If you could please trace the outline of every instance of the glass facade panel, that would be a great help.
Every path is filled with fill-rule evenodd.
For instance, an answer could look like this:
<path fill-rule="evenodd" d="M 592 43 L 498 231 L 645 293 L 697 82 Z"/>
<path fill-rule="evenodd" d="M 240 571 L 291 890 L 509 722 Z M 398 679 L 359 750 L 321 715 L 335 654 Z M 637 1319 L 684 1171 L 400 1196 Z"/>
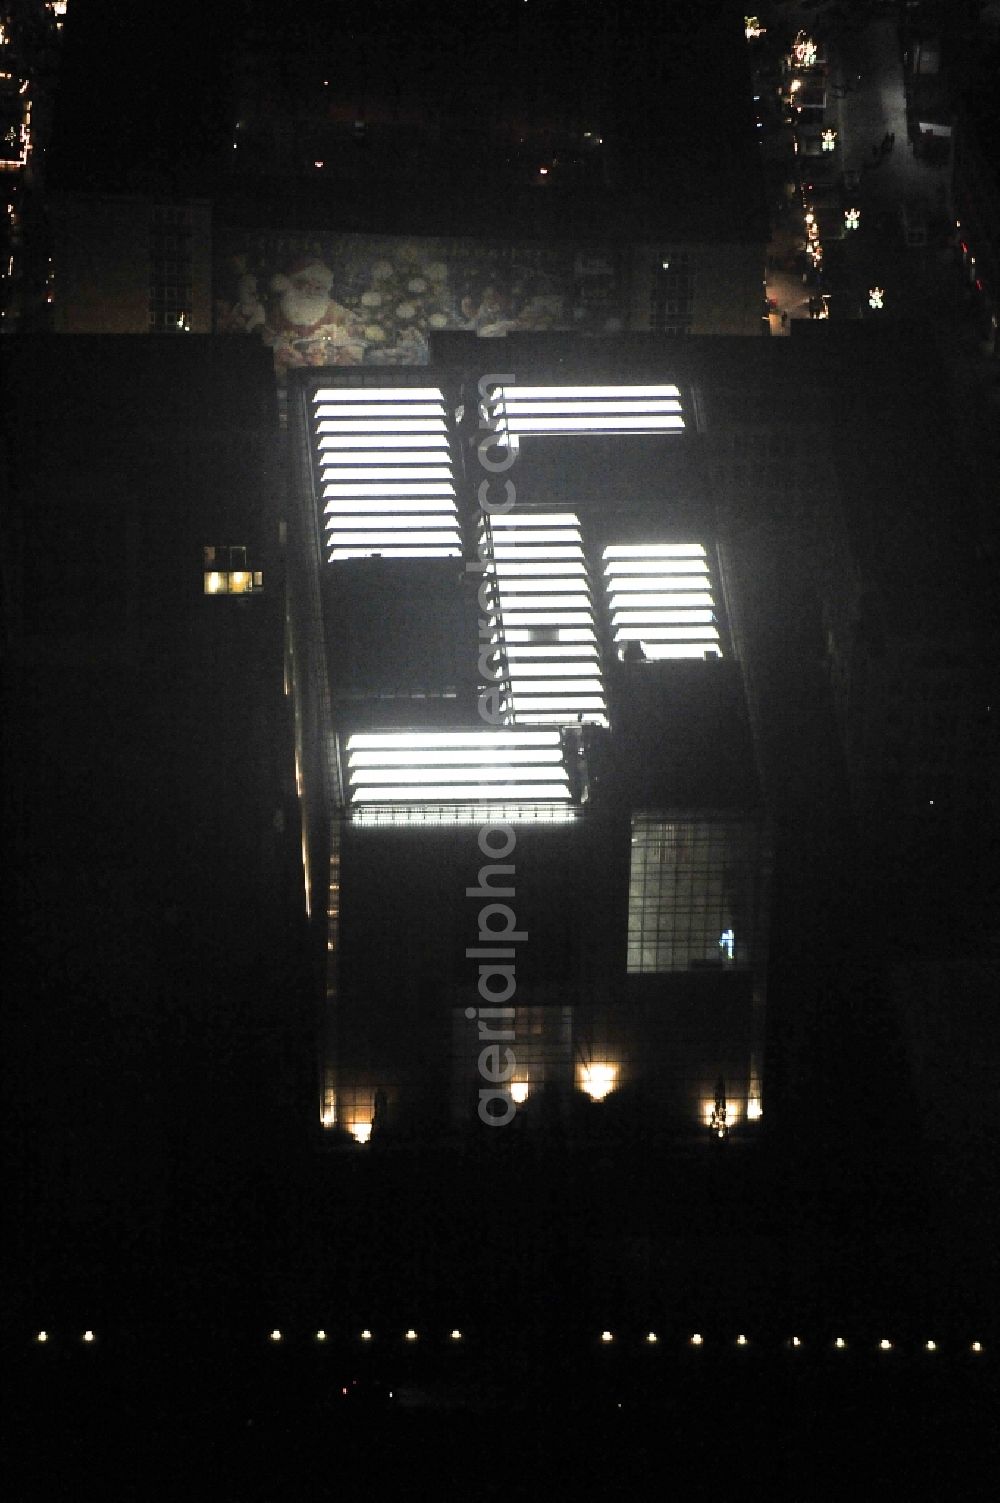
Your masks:
<path fill-rule="evenodd" d="M 761 870 L 761 839 L 755 822 L 640 814 L 633 817 L 629 898 L 627 972 L 635 974 L 746 966 L 755 959 L 756 910 Z"/>

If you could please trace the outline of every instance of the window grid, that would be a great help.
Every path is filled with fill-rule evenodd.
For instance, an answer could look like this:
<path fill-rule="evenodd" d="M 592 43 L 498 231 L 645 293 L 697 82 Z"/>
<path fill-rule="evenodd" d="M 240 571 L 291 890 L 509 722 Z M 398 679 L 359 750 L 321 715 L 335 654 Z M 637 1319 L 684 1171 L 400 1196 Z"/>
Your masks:
<path fill-rule="evenodd" d="M 636 816 L 633 820 L 629 899 L 627 969 L 629 974 L 657 973 L 704 968 L 729 968 L 749 964 L 753 956 L 754 887 L 758 855 L 756 833 L 751 825 L 733 821 L 675 820 L 668 817 Z"/>

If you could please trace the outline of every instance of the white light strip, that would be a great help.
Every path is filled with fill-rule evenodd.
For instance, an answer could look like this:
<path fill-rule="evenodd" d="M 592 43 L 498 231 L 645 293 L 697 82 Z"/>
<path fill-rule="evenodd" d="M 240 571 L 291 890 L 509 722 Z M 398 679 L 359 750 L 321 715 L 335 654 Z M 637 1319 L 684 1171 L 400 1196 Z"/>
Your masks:
<path fill-rule="evenodd" d="M 607 581 L 609 595 L 613 609 L 626 609 L 644 605 L 658 603 L 667 608 L 685 608 L 701 605 L 714 605 L 710 580 L 704 579 L 693 582 L 690 590 L 678 590 L 672 581 L 659 582 L 655 579 L 645 579 L 642 590 L 622 590 L 620 581 Z M 662 583 L 665 588 L 657 589 L 658 583 Z"/>
<path fill-rule="evenodd" d="M 375 483 L 324 483 L 324 495 L 332 498 L 357 496 L 384 497 L 454 496 L 454 489 L 450 480 L 423 482 L 399 482 L 383 481 Z"/>
<path fill-rule="evenodd" d="M 570 658 L 591 660 L 596 664 L 598 657 L 596 642 L 592 640 L 576 644 L 559 642 L 546 645 L 522 645 L 510 642 L 508 633 L 507 650 L 508 658 L 512 661 L 530 660 L 534 658 L 548 659 L 554 656 Z"/>
<path fill-rule="evenodd" d="M 337 539 L 338 545 L 349 546 L 362 546 L 379 551 L 384 545 L 393 546 L 401 544 L 405 539 L 405 534 L 390 532 L 355 532 L 335 531 L 333 537 Z M 434 545 L 447 546 L 453 543 L 454 535 L 450 530 L 441 532 L 414 532 L 413 541 L 421 546 L 429 546 Z"/>
<path fill-rule="evenodd" d="M 633 610 L 615 612 L 615 623 L 622 626 L 651 625 L 673 625 L 712 624 L 713 616 L 712 610 L 667 611 L 650 609 L 645 611 Z"/>
<path fill-rule="evenodd" d="M 520 700 L 524 703 L 533 702 L 536 694 L 565 694 L 568 703 L 582 694 L 602 694 L 602 682 L 596 678 L 556 678 L 555 673 L 542 679 L 538 673 L 526 676 L 511 669 L 511 692 L 516 700 Z M 565 663 L 557 665 L 565 674 Z"/>
<path fill-rule="evenodd" d="M 555 670 L 566 677 L 573 676 L 581 677 L 594 675 L 596 666 L 595 661 L 579 662 L 567 662 L 562 659 L 556 664 L 542 660 L 522 661 L 519 656 L 511 660 L 517 664 L 511 668 L 511 677 L 518 679 L 537 677 L 551 679 Z M 595 688 L 600 688 L 599 680 L 595 680 Z"/>
<path fill-rule="evenodd" d="M 443 418 L 429 417 L 401 417 L 396 419 L 395 418 L 365 419 L 324 420 L 316 425 L 318 434 L 330 436 L 349 434 L 384 434 L 401 436 L 411 434 L 446 435 L 446 426 Z"/>
<path fill-rule="evenodd" d="M 324 512 L 350 520 L 358 514 L 384 516 L 410 513 L 433 515 L 443 513 L 449 515 L 454 513 L 454 498 L 442 497 L 407 498 L 386 498 L 382 504 L 368 497 L 354 499 L 346 498 L 325 502 Z"/>
<path fill-rule="evenodd" d="M 453 472 L 447 446 L 442 442 L 436 441 L 427 447 L 399 448 L 392 447 L 387 450 L 384 445 L 368 448 L 337 447 L 324 449 L 320 461 L 324 472 L 333 475 L 346 473 L 351 466 L 359 467 L 363 479 L 389 474 L 403 466 L 413 466 L 413 470 L 404 472 L 424 476 L 434 476 L 439 473 L 431 467 L 438 465 L 443 466 L 443 473 L 449 478 Z"/>
<path fill-rule="evenodd" d="M 605 565 L 605 573 L 611 575 L 617 573 L 627 576 L 655 573 L 666 576 L 673 575 L 704 574 L 706 570 L 706 561 L 702 558 L 683 559 L 679 557 L 661 558 L 651 560 L 631 559 L 627 561 L 613 561 Z"/>
<path fill-rule="evenodd" d="M 505 606 L 515 607 L 519 604 L 536 609 L 542 602 L 542 598 L 552 599 L 554 605 L 563 607 L 581 605 L 590 607 L 590 594 L 573 594 L 581 588 L 580 577 L 558 578 L 548 578 L 533 576 L 520 576 L 515 579 L 508 579 L 505 571 L 496 581 L 497 587 Z"/>
<path fill-rule="evenodd" d="M 651 544 L 649 545 L 610 545 L 604 549 L 603 556 L 605 560 L 626 559 L 642 560 L 663 557 L 695 557 L 705 559 L 706 551 L 702 544 Z M 613 564 L 609 563 L 606 572 L 610 572 Z"/>
<path fill-rule="evenodd" d="M 370 434 L 359 433 L 355 435 L 328 435 L 320 437 L 318 447 L 322 454 L 341 451 L 370 450 L 382 451 L 397 448 L 407 450 L 443 450 L 445 437 L 440 432 L 434 435 L 422 434 L 417 435 L 389 433 L 377 436 Z M 444 456 L 439 453 L 433 457 L 440 458 Z"/>
<path fill-rule="evenodd" d="M 377 418 L 387 418 L 432 417 L 444 421 L 444 409 L 441 403 L 428 403 L 408 402 L 385 405 L 370 405 L 343 403 L 327 405 L 317 410 L 316 417 L 321 424 L 348 417 L 352 422 L 356 419 Z"/>
<path fill-rule="evenodd" d="M 612 578 L 605 582 L 608 593 L 625 603 L 650 596 L 670 604 L 677 603 L 680 607 L 693 603 L 693 595 L 698 592 L 711 594 L 711 581 L 708 574 L 683 578 L 663 578 L 655 576 L 647 576 L 632 580 Z"/>
<path fill-rule="evenodd" d="M 693 591 L 687 594 L 674 592 L 640 593 L 610 594 L 610 601 L 612 611 L 649 607 L 681 608 L 710 607 L 714 604 L 714 598 L 707 588 L 701 591 Z M 619 589 L 616 583 L 614 591 Z"/>
<path fill-rule="evenodd" d="M 560 632 L 565 627 L 589 627 L 588 643 L 594 633 L 594 612 L 588 609 L 585 613 L 580 610 L 569 610 L 556 616 L 553 610 L 517 610 L 504 612 L 504 636 L 513 641 L 514 635 L 510 627 L 550 627 L 557 624 Z M 558 639 L 562 642 L 570 642 L 574 638 L 563 635 Z M 528 637 L 524 636 L 519 639 L 528 643 Z M 565 602 L 559 600 L 559 607 Z"/>
<path fill-rule="evenodd" d="M 612 433 L 628 431 L 651 433 L 666 430 L 681 431 L 684 427 L 683 417 L 665 414 L 662 418 L 648 417 L 605 417 L 596 415 L 592 416 L 541 417 L 534 418 L 514 416 L 508 419 L 506 426 L 509 433 L 516 436 L 524 436 L 588 431 Z"/>
<path fill-rule="evenodd" d="M 581 543 L 570 540 L 567 546 L 548 546 L 543 549 L 533 550 L 525 547 L 523 543 L 516 539 L 507 540 L 505 535 L 504 543 L 494 545 L 493 556 L 497 561 L 508 560 L 513 561 L 537 558 L 542 561 L 547 559 L 572 560 L 583 560 L 584 556 Z M 559 534 L 551 534 L 554 540 Z"/>
<path fill-rule="evenodd" d="M 655 661 L 704 660 L 708 648 L 703 644 L 695 648 L 689 643 L 678 644 L 674 643 L 664 644 L 650 642 L 644 638 L 642 645 L 644 656 L 649 661 Z M 722 657 L 721 646 L 711 652 L 714 657 Z"/>
<path fill-rule="evenodd" d="M 592 644 L 596 647 L 596 636 L 592 627 L 560 625 L 554 629 L 555 644 L 569 643 Z M 538 631 L 526 626 L 510 627 L 511 616 L 505 614 L 505 640 L 509 650 L 513 644 L 538 642 Z M 541 617 L 548 625 L 549 616 Z"/>
<path fill-rule="evenodd" d="M 560 746 L 525 749 L 513 747 L 483 749 L 474 747 L 452 750 L 437 748 L 417 753 L 411 749 L 349 750 L 348 763 L 350 768 L 402 765 L 411 766 L 418 760 L 421 766 L 469 766 L 482 763 L 495 764 L 499 756 L 507 764 L 527 763 L 537 768 L 548 763 L 562 765 L 562 752 Z"/>
<path fill-rule="evenodd" d="M 352 734 L 347 742 L 348 753 L 357 750 L 380 750 L 393 747 L 409 750 L 428 750 L 462 748 L 556 747 L 561 748 L 559 733 L 518 730 L 514 731 L 475 730 L 447 732 L 415 732 L 405 731 Z"/>
<path fill-rule="evenodd" d="M 651 386 L 625 385 L 589 386 L 573 386 L 515 387 L 509 389 L 510 396 L 520 400 L 569 399 L 588 399 L 599 400 L 623 397 L 680 397 L 680 389 L 675 385 L 655 385 Z M 501 385 L 494 388 L 492 394 L 493 400 L 500 394 L 506 395 L 508 390 Z"/>
<path fill-rule="evenodd" d="M 402 803 L 416 799 L 435 802 L 442 802 L 458 798 L 485 802 L 532 799 L 551 801 L 570 800 L 569 789 L 543 783 L 526 784 L 503 784 L 459 785 L 443 784 L 422 786 L 418 789 L 404 785 L 387 786 L 374 790 L 362 790 L 352 795 L 352 803 Z"/>
<path fill-rule="evenodd" d="M 536 561 L 508 559 L 496 559 L 496 574 L 502 585 L 505 580 L 516 581 L 519 588 L 519 579 L 537 576 L 545 580 L 563 576 L 571 577 L 577 587 L 584 572 L 582 551 L 577 561 Z"/>
<path fill-rule="evenodd" d="M 566 725 L 565 709 L 559 712 L 552 713 L 533 709 L 530 719 L 532 723 L 541 724 Z M 606 727 L 609 723 L 606 715 L 599 712 L 593 712 L 586 715 L 586 723 Z"/>
<path fill-rule="evenodd" d="M 443 393 L 439 387 L 370 387 L 346 386 L 340 387 L 319 388 L 313 395 L 313 401 L 316 406 L 331 401 L 369 401 L 426 400 L 443 401 Z"/>
<path fill-rule="evenodd" d="M 562 532 L 578 533 L 578 525 L 569 513 L 512 512 L 492 514 L 490 524 L 493 531 L 533 531 L 540 528 L 557 528 Z M 532 541 L 539 540 L 533 537 Z"/>
<path fill-rule="evenodd" d="M 493 536 L 496 555 L 501 556 L 504 550 L 513 547 L 528 548 L 536 544 L 560 544 L 574 547 L 578 550 L 582 549 L 582 540 L 577 532 L 571 529 L 558 531 L 530 532 L 526 530 L 514 533 L 512 529 Z M 543 557 L 547 550 L 538 547 L 538 556 Z"/>
<path fill-rule="evenodd" d="M 673 641 L 714 642 L 719 640 L 719 633 L 715 627 L 694 626 L 689 627 L 628 626 L 614 629 L 614 637 L 616 641 L 636 640 L 645 641 Z"/>
<path fill-rule="evenodd" d="M 399 516 L 389 513 L 369 513 L 364 515 L 352 514 L 327 517 L 325 523 L 327 533 L 345 537 L 352 532 L 362 534 L 356 541 L 361 541 L 369 531 L 376 528 L 383 529 L 442 528 L 449 522 L 448 515 L 438 513 L 405 515 Z"/>
<path fill-rule="evenodd" d="M 504 621 L 512 621 L 521 610 L 552 610 L 557 613 L 563 610 L 591 610 L 591 597 L 587 595 L 522 595 L 500 589 L 501 609 L 504 614 Z M 549 585 L 549 580 L 537 580 L 540 585 Z M 579 580 L 573 580 L 573 587 L 579 590 Z M 553 616 L 553 625 L 558 618 L 561 622 L 561 616 Z"/>
<path fill-rule="evenodd" d="M 574 723 L 577 711 L 605 712 L 603 696 L 582 697 L 578 700 L 570 702 L 566 696 L 526 699 L 522 695 L 515 698 L 515 709 L 525 713 L 536 710 L 559 711 L 558 716 L 552 717 L 562 724 Z M 534 719 L 533 715 L 528 715 L 528 719 Z"/>
<path fill-rule="evenodd" d="M 376 556 L 385 559 L 436 559 L 462 556 L 461 546 L 456 545 L 445 548 L 379 548 L 374 553 L 370 547 L 358 548 L 336 548 L 328 554 L 328 562 L 353 559 L 370 559 Z"/>
<path fill-rule="evenodd" d="M 376 465 L 353 468 L 324 463 L 322 467 L 324 480 L 328 484 L 332 481 L 341 482 L 356 481 L 377 483 L 407 481 L 445 481 L 451 487 L 453 479 L 450 466 L 436 467 L 432 465 L 407 467 L 403 466 L 382 466 Z M 326 494 L 334 493 L 327 489 Z"/>
<path fill-rule="evenodd" d="M 600 401 L 593 404 L 594 414 L 607 415 L 631 415 L 681 413 L 680 401 L 674 399 L 623 401 Z M 562 402 L 528 401 L 505 395 L 503 405 L 509 424 L 512 417 L 539 417 L 551 415 L 564 416 L 567 411 L 567 404 Z M 587 411 L 587 407 L 576 407 L 576 412 Z"/>
<path fill-rule="evenodd" d="M 553 785 L 552 797 L 563 797 L 562 788 L 568 785 L 568 774 L 563 766 L 547 767 L 535 765 L 512 766 L 495 763 L 489 766 L 419 767 L 394 765 L 387 768 L 351 768 L 351 785 L 357 791 L 385 783 L 418 784 L 441 782 L 446 776 L 450 783 L 479 782 L 486 776 L 511 782 L 535 780 Z"/>

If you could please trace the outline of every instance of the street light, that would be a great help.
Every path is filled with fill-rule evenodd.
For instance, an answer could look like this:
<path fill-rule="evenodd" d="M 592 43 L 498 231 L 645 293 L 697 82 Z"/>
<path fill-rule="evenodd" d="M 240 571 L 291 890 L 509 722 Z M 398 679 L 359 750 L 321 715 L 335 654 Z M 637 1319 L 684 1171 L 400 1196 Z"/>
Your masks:
<path fill-rule="evenodd" d="M 869 307 L 874 310 L 884 308 L 884 290 L 876 286 L 869 290 Z"/>
<path fill-rule="evenodd" d="M 860 210 L 856 208 L 850 208 L 845 211 L 845 230 L 857 230 L 860 225 Z"/>

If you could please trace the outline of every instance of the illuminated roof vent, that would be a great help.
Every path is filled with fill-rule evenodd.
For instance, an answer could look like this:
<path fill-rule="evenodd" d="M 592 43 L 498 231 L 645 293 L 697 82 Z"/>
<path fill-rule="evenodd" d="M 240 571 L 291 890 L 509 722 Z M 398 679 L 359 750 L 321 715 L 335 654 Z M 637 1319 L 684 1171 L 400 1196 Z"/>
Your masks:
<path fill-rule="evenodd" d="M 585 386 L 495 387 L 488 402 L 491 417 L 498 430 L 513 437 L 597 434 L 654 434 L 683 431 L 685 426 L 678 386 L 670 384 L 660 385 L 589 385 Z"/>
<path fill-rule="evenodd" d="M 374 805 L 415 806 L 450 802 L 524 805 L 539 802 L 570 805 L 571 794 L 559 731 L 515 731 L 474 730 L 462 732 L 382 732 L 350 735 L 346 748 L 349 797 L 352 812 Z"/>
<path fill-rule="evenodd" d="M 614 639 L 622 652 L 629 642 L 637 642 L 644 657 L 650 661 L 722 657 L 720 636 L 716 623 L 715 604 L 705 548 L 699 543 L 678 544 L 651 543 L 634 545 L 612 545 L 604 548 L 604 568 Z"/>
<path fill-rule="evenodd" d="M 482 556 L 491 563 L 486 573 L 494 588 L 490 638 L 498 665 L 506 654 L 514 725 L 608 723 L 591 594 L 578 517 L 573 512 L 525 513 L 493 515 L 488 526 L 483 520 L 480 544 Z"/>
<path fill-rule="evenodd" d="M 358 558 L 417 559 L 460 557 L 462 551 L 443 395 L 439 387 L 350 387 L 320 388 L 313 395 L 314 438 L 322 496 L 328 561 Z"/>

